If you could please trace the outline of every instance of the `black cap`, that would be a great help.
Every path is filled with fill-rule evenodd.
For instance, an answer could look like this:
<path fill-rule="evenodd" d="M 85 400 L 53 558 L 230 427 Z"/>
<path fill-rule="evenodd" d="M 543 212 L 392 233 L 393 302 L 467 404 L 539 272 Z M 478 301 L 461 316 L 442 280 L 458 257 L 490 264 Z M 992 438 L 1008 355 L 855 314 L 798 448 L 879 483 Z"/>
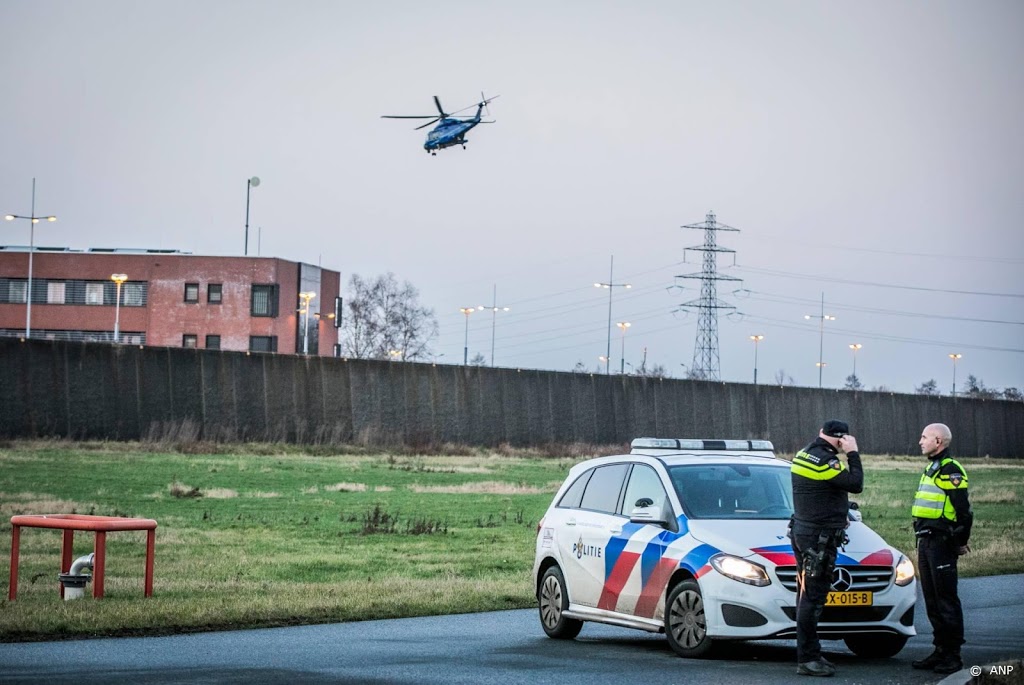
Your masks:
<path fill-rule="evenodd" d="M 848 424 L 842 421 L 834 420 L 830 420 L 825 422 L 821 430 L 825 435 L 836 438 L 841 437 L 849 433 L 849 428 Z"/>

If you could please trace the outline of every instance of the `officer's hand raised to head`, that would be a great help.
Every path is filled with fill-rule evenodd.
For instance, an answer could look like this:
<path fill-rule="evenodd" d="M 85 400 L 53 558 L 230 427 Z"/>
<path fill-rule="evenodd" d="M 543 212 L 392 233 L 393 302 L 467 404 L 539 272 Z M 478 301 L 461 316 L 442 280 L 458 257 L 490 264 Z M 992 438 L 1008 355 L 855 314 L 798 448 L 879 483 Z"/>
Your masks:
<path fill-rule="evenodd" d="M 851 435 L 845 435 L 839 439 L 839 446 L 841 451 L 845 453 L 856 451 L 858 451 L 858 445 L 855 437 Z"/>

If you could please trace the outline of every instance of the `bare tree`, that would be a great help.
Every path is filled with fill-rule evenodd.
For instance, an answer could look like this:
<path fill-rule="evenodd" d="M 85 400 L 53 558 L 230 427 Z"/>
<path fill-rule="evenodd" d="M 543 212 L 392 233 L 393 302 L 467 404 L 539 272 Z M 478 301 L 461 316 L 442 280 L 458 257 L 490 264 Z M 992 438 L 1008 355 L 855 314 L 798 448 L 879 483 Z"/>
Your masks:
<path fill-rule="evenodd" d="M 984 399 L 994 399 L 1000 396 L 1000 390 L 993 388 L 987 388 L 982 380 L 977 378 L 972 374 L 967 377 L 965 394 L 970 397 Z"/>
<path fill-rule="evenodd" d="M 438 335 L 438 326 L 433 310 L 418 304 L 419 292 L 408 280 L 400 284 L 394 274 L 390 273 L 367 280 L 355 273 L 349 280 L 348 314 L 343 325 L 342 351 L 350 357 L 382 359 L 397 358 L 411 361 L 428 358 L 431 354 L 430 343 Z"/>
<path fill-rule="evenodd" d="M 850 374 L 845 380 L 845 389 L 852 390 L 860 390 L 864 388 L 863 384 L 860 380 L 855 374 Z"/>
<path fill-rule="evenodd" d="M 473 357 L 469 359 L 468 364 L 472 366 L 487 366 L 487 361 L 483 354 L 477 352 Z"/>
<path fill-rule="evenodd" d="M 774 378 L 775 384 L 781 386 L 787 385 L 791 386 L 796 384 L 792 376 L 786 374 L 785 369 L 779 369 L 776 373 Z"/>
<path fill-rule="evenodd" d="M 922 395 L 935 396 L 939 394 L 938 386 L 935 379 L 931 379 L 915 387 L 915 393 Z"/>
<path fill-rule="evenodd" d="M 1024 394 L 1019 390 L 1015 387 L 1009 386 L 1011 387 L 1006 387 L 1003 391 L 1003 398 L 1007 400 L 1016 401 L 1024 401 Z"/>

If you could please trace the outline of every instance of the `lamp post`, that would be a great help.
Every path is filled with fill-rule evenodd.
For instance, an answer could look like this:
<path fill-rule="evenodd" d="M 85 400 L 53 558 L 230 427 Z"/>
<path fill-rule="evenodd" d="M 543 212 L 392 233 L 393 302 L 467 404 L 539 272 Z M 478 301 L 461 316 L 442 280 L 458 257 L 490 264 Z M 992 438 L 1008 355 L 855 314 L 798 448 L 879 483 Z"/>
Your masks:
<path fill-rule="evenodd" d="M 469 318 L 477 309 L 473 307 L 463 307 L 458 310 L 465 315 L 465 326 L 464 349 L 464 366 L 468 365 L 468 334 Z"/>
<path fill-rule="evenodd" d="M 624 375 L 624 368 L 625 364 L 624 359 L 624 346 L 626 330 L 631 326 L 631 322 L 617 322 L 615 326 L 619 327 L 622 333 L 621 338 L 620 372 L 620 375 Z"/>
<path fill-rule="evenodd" d="M 819 360 L 816 365 L 819 370 L 819 388 L 822 388 L 822 371 L 826 364 L 823 360 L 823 325 L 826 320 L 832 321 L 836 320 L 836 317 L 824 314 L 824 293 L 822 293 L 821 302 L 821 312 L 819 316 L 806 315 L 803 317 L 807 320 L 814 318 L 819 319 Z"/>
<path fill-rule="evenodd" d="M 491 368 L 494 364 L 495 335 L 496 321 L 496 313 L 499 311 L 510 312 L 510 307 L 499 307 L 496 303 L 496 283 L 494 286 L 492 298 L 492 305 L 488 307 L 482 305 L 478 307 L 478 310 L 483 310 L 488 309 L 492 311 L 492 334 L 491 357 Z"/>
<path fill-rule="evenodd" d="M 245 224 L 245 242 L 244 255 L 247 256 L 248 252 L 249 222 L 250 193 L 251 189 L 260 185 L 260 179 L 255 176 L 247 179 L 246 219 Z"/>
<path fill-rule="evenodd" d="M 758 343 L 764 339 L 764 335 L 758 334 L 749 336 L 749 339 L 753 341 L 755 349 L 754 362 L 754 384 L 757 385 L 758 353 Z"/>
<path fill-rule="evenodd" d="M 31 316 L 32 294 L 33 265 L 34 245 L 34 226 L 41 220 L 45 220 L 49 222 L 53 222 L 57 220 L 57 216 L 35 216 L 35 191 L 36 179 L 33 177 L 32 186 L 32 195 L 31 214 L 27 216 L 9 214 L 4 217 L 8 221 L 12 221 L 16 219 L 24 219 L 30 221 L 30 240 L 27 285 L 26 298 L 26 324 L 25 333 L 26 339 L 31 338 Z"/>
<path fill-rule="evenodd" d="M 308 341 L 309 319 L 311 300 L 316 297 L 316 293 L 311 291 L 299 292 L 299 297 L 302 304 L 302 308 L 298 310 L 304 315 L 303 332 L 303 354 L 308 356 Z"/>
<path fill-rule="evenodd" d="M 953 361 L 953 372 L 952 393 L 952 397 L 955 398 L 956 396 L 956 369 L 957 361 L 962 358 L 963 355 L 959 353 L 951 353 L 947 355 Z"/>
<path fill-rule="evenodd" d="M 115 344 L 120 342 L 119 317 L 119 309 L 121 298 L 121 289 L 122 285 L 127 279 L 127 275 L 122 273 L 116 273 L 111 275 L 111 279 L 116 285 L 115 311 L 114 340 Z"/>
<path fill-rule="evenodd" d="M 849 348 L 853 351 L 853 377 L 857 379 L 856 368 L 857 352 L 864 346 L 859 343 L 852 343 L 854 344 L 849 344 Z"/>
<path fill-rule="evenodd" d="M 608 282 L 598 282 L 594 283 L 594 287 L 601 288 L 607 288 L 609 292 L 608 317 L 608 326 L 606 358 L 606 374 L 610 373 L 610 343 L 612 316 L 612 295 L 615 287 L 623 287 L 627 289 L 631 288 L 631 284 L 627 283 L 614 283 L 613 274 L 614 256 L 611 256 L 609 278 Z"/>

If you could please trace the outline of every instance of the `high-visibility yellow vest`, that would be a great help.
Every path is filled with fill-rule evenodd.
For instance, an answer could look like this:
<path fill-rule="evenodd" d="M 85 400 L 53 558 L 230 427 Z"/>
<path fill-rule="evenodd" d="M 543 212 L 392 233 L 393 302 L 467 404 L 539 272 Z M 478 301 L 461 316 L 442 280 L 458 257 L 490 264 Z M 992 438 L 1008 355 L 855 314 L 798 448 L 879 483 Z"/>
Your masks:
<path fill-rule="evenodd" d="M 968 481 L 966 473 L 962 466 L 955 460 L 951 458 L 944 458 L 935 469 L 931 463 L 921 477 L 912 508 L 912 517 L 927 519 L 938 519 L 942 518 L 956 523 L 957 517 L 948 495 L 949 491 L 968 488 Z M 955 464 L 960 470 L 962 474 L 947 475 L 939 473 L 949 462 Z"/>
<path fill-rule="evenodd" d="M 791 471 L 793 474 L 802 476 L 812 480 L 826 481 L 835 477 L 844 471 L 846 467 L 842 462 L 837 459 L 818 465 L 806 451 L 800 450 L 795 456 L 792 462 Z"/>

